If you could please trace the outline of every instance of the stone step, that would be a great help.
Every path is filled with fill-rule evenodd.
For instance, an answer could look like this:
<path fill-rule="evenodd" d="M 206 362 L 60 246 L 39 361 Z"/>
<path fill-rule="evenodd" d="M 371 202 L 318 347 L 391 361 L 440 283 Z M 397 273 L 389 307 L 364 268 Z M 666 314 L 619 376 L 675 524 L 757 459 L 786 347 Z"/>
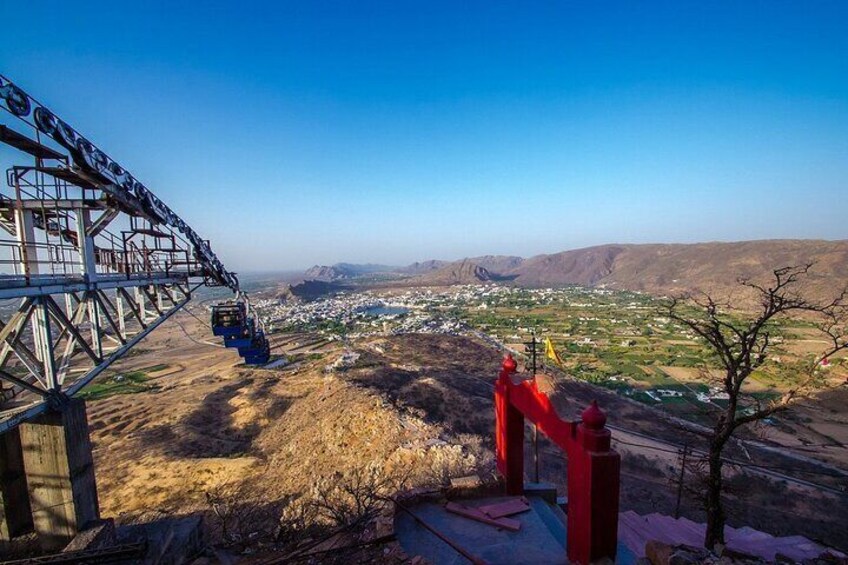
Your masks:
<path fill-rule="evenodd" d="M 624 520 L 620 520 L 618 532 L 619 540 L 635 554 L 639 557 L 644 556 L 644 546 L 645 542 L 640 534 L 635 530 Z"/>
<path fill-rule="evenodd" d="M 657 513 L 653 513 L 642 516 L 630 510 L 619 515 L 619 540 L 638 557 L 645 557 L 645 543 L 652 540 L 674 545 L 683 544 L 701 548 L 707 525 L 684 518 L 677 519 Z M 725 538 L 730 549 L 769 560 L 774 560 L 778 553 L 798 561 L 815 558 L 827 549 L 802 536 L 776 537 L 747 526 L 733 528 L 728 526 L 725 530 Z"/>
<path fill-rule="evenodd" d="M 669 534 L 645 517 L 637 515 L 625 517 L 624 521 L 627 527 L 631 528 L 643 541 L 640 547 L 633 548 L 635 552 L 641 556 L 644 555 L 644 544 L 649 540 L 656 540 L 672 544 L 675 540 L 674 536 Z"/>
<path fill-rule="evenodd" d="M 735 541 L 728 544 L 731 549 L 736 549 L 737 547 L 744 552 L 761 556 L 767 559 L 774 559 L 778 552 L 786 556 L 799 561 L 814 558 L 821 554 L 824 548 L 806 538 L 799 536 L 789 536 L 784 538 L 776 538 L 745 543 L 739 543 Z"/>
<path fill-rule="evenodd" d="M 727 542 L 735 541 L 754 542 L 764 540 L 773 540 L 775 538 L 769 534 L 756 530 L 748 526 L 744 526 L 744 527 L 737 529 L 736 532 L 726 538 Z"/>
<path fill-rule="evenodd" d="M 679 518 L 678 522 L 681 528 L 696 539 L 698 540 L 697 545 L 702 546 L 705 535 L 706 529 L 704 524 L 697 523 L 686 518 Z"/>

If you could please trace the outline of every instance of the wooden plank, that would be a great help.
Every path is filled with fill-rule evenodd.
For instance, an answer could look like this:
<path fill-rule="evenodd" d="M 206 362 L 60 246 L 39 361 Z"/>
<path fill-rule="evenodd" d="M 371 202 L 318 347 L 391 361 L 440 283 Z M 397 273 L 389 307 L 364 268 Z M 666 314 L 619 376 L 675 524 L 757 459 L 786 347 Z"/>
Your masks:
<path fill-rule="evenodd" d="M 519 521 L 505 517 L 496 519 L 491 518 L 478 509 L 469 507 L 449 501 L 444 508 L 449 512 L 487 524 L 512 531 L 518 531 L 521 525 Z"/>
<path fill-rule="evenodd" d="M 520 513 L 525 512 L 530 510 L 530 505 L 525 497 L 516 497 L 502 502 L 481 506 L 477 508 L 491 518 L 495 519 Z"/>

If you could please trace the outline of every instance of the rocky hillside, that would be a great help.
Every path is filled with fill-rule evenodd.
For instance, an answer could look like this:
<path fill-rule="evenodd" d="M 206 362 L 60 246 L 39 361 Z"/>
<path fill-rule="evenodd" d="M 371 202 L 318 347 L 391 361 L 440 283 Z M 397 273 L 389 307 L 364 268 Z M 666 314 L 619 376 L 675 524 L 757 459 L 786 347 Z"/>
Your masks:
<path fill-rule="evenodd" d="M 373 504 L 367 493 L 394 494 L 394 489 L 431 488 L 448 484 L 451 478 L 473 474 L 490 477 L 494 470 L 491 380 L 500 366 L 500 353 L 467 338 L 414 335 L 379 338 L 356 345 L 359 362 L 342 370 L 326 371 L 337 358 L 348 353 L 339 342 L 331 342 L 317 354 L 291 354 L 291 364 L 274 369 L 249 368 L 234 362 L 232 350 L 207 345 L 186 335 L 207 336 L 208 328 L 182 312 L 180 325 L 170 321 L 145 343 L 150 349 L 120 361 L 119 370 L 151 366 L 165 359 L 172 365 L 168 376 L 151 380 L 151 390 L 88 401 L 88 410 L 102 513 L 123 523 L 177 515 L 203 515 L 211 542 L 237 555 L 272 546 L 284 556 L 287 545 L 311 534 L 320 538 L 342 526 L 341 521 L 368 511 L 351 500 Z M 277 334 L 272 339 L 282 352 L 293 337 Z M 356 563 L 361 561 L 343 559 L 334 563 Z"/>
<path fill-rule="evenodd" d="M 308 280 L 327 281 L 331 281 L 343 278 L 347 278 L 348 274 L 341 269 L 334 266 L 329 266 L 315 265 L 304 272 L 304 278 Z"/>
<path fill-rule="evenodd" d="M 439 269 L 428 274 L 421 275 L 407 281 L 410 283 L 427 286 L 427 285 L 442 286 L 462 284 L 477 284 L 491 281 L 493 277 L 487 269 L 472 261 L 467 259 L 465 260 L 451 263 Z"/>
<path fill-rule="evenodd" d="M 525 286 L 553 286 L 574 285 L 592 286 L 612 274 L 614 261 L 619 254 L 623 251 L 624 247 L 610 245 L 606 246 L 567 251 L 550 255 L 539 255 L 522 262 L 518 267 L 501 274 L 513 275 L 516 283 Z"/>
<path fill-rule="evenodd" d="M 283 286 L 276 296 L 277 301 L 284 303 L 289 302 L 312 301 L 331 293 L 350 290 L 352 287 L 343 283 L 320 280 L 307 280 L 296 284 L 291 284 Z"/>

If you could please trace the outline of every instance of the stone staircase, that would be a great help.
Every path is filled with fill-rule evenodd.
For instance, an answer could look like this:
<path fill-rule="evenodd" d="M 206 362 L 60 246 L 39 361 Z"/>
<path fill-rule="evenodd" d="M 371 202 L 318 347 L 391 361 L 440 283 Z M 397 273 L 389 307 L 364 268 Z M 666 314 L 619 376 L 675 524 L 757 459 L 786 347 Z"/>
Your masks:
<path fill-rule="evenodd" d="M 682 518 L 676 519 L 672 517 L 655 513 L 642 516 L 630 510 L 619 515 L 619 540 L 638 557 L 645 557 L 645 545 L 650 539 L 673 545 L 683 544 L 702 548 L 707 525 Z M 776 537 L 749 527 L 734 528 L 725 526 L 725 539 L 729 549 L 771 561 L 779 554 L 800 561 L 817 557 L 827 550 L 838 557 L 845 555 L 800 536 Z"/>

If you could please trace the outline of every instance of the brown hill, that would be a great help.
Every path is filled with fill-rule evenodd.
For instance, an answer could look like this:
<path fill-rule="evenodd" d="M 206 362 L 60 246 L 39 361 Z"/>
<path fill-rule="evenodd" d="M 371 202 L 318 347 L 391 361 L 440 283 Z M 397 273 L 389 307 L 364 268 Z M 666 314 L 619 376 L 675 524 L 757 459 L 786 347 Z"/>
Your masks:
<path fill-rule="evenodd" d="M 449 262 L 440 260 L 426 260 L 428 261 L 416 262 L 405 267 L 398 269 L 396 272 L 409 275 L 419 275 L 431 273 L 440 269 L 449 264 Z"/>
<path fill-rule="evenodd" d="M 293 302 L 310 301 L 315 300 L 323 296 L 352 289 L 352 286 L 343 284 L 339 282 L 334 282 L 318 280 L 307 280 L 298 283 L 285 285 L 278 293 L 275 298 L 282 303 Z"/>
<path fill-rule="evenodd" d="M 308 280 L 327 281 L 333 281 L 338 279 L 347 278 L 348 274 L 341 269 L 335 266 L 331 266 L 315 265 L 305 271 L 304 278 Z"/>
<path fill-rule="evenodd" d="M 493 255 L 487 255 L 468 259 L 478 265 L 488 270 L 490 274 L 499 274 L 511 272 L 518 268 L 526 260 L 517 256 Z"/>
<path fill-rule="evenodd" d="M 509 273 L 517 285 L 533 287 L 572 285 L 603 286 L 662 294 L 698 291 L 726 294 L 738 288 L 739 277 L 766 281 L 772 270 L 780 267 L 810 263 L 815 264 L 807 285 L 812 296 L 830 296 L 848 284 L 848 240 L 834 241 L 810 240 L 764 240 L 727 243 L 617 245 L 606 245 L 529 258 Z"/>
<path fill-rule="evenodd" d="M 477 284 L 490 281 L 493 278 L 487 269 L 475 263 L 472 260 L 467 259 L 457 262 L 451 263 L 433 272 L 415 277 L 409 280 L 410 283 L 427 286 L 430 285 L 435 286 L 465 284 Z"/>
<path fill-rule="evenodd" d="M 552 286 L 575 285 L 591 286 L 612 273 L 613 263 L 616 257 L 624 250 L 624 246 L 607 245 L 603 246 L 567 251 L 550 255 L 539 255 L 526 260 L 516 268 L 504 274 L 518 275 L 514 279 L 517 284 L 523 286 Z"/>

